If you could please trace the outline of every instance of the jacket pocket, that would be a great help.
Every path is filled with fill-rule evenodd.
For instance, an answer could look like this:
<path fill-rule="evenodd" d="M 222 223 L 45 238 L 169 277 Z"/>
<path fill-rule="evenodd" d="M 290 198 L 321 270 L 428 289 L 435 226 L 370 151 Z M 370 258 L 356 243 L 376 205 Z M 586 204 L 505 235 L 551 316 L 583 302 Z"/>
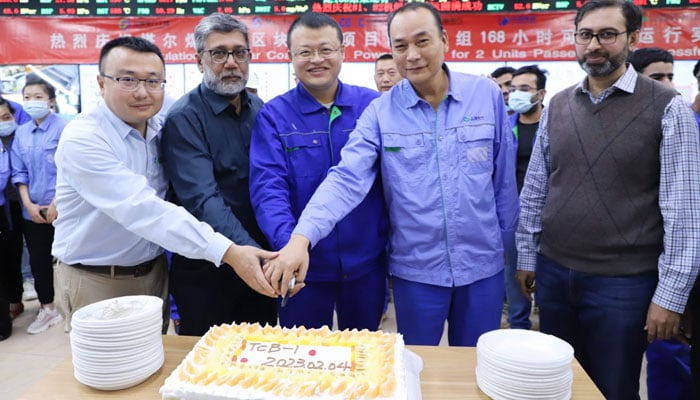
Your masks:
<path fill-rule="evenodd" d="M 493 169 L 493 151 L 494 129 L 494 125 L 479 125 L 477 126 L 466 126 L 457 128 L 457 135 L 460 165 L 462 172 L 466 174 L 473 174 L 490 173 Z"/>
<path fill-rule="evenodd" d="M 294 133 L 280 136 L 286 155 L 288 166 L 295 176 L 300 177 L 306 177 L 317 176 L 321 174 L 325 174 L 329 166 L 329 153 L 325 141 L 324 134 L 320 133 L 308 133 L 302 134 L 298 133 Z"/>
<path fill-rule="evenodd" d="M 382 156 L 385 167 L 395 172 L 400 176 L 407 179 L 416 179 L 425 176 L 428 162 L 428 146 L 426 144 L 427 134 L 423 133 L 382 133 Z"/>

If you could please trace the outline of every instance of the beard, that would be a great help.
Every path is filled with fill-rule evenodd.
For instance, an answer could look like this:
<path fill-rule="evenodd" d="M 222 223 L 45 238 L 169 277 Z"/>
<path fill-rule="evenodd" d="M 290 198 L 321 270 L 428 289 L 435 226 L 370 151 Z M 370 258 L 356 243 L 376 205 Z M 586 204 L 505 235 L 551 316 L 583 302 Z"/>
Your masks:
<path fill-rule="evenodd" d="M 612 57 L 606 52 L 601 49 L 601 50 L 591 53 L 585 54 L 581 57 L 577 57 L 577 60 L 583 70 L 591 77 L 604 77 L 609 75 L 615 71 L 626 62 L 630 50 L 626 44 L 625 47 L 618 55 Z M 606 58 L 605 62 L 601 64 L 591 65 L 586 63 L 587 59 L 589 55 L 602 56 Z"/>
<path fill-rule="evenodd" d="M 226 97 L 234 97 L 241 93 L 245 88 L 248 78 L 247 73 L 235 72 L 224 70 L 218 75 L 212 71 L 206 63 L 202 63 L 204 71 L 204 75 L 203 79 L 206 86 L 217 94 Z M 224 79 L 230 77 L 238 77 L 240 80 L 233 82 L 224 81 Z"/>

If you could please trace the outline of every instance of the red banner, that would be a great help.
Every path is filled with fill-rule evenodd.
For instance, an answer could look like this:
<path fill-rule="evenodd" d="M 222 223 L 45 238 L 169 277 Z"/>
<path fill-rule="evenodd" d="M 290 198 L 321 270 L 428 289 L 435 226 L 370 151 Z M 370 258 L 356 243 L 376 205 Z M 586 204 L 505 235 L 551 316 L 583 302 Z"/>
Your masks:
<path fill-rule="evenodd" d="M 176 17 L 166 18 L 144 17 L 117 18 L 67 17 L 0 17 L 0 64 L 96 64 L 101 47 L 109 40 L 122 35 L 142 36 L 160 46 L 167 63 L 195 63 L 193 30 L 200 17 Z M 570 12 L 485 14 L 443 14 L 442 18 L 449 37 L 448 61 L 570 61 L 575 59 L 573 40 L 575 14 Z M 641 34 L 641 47 L 660 47 L 671 51 L 678 60 L 700 60 L 700 8 L 645 10 L 645 20 Z M 372 62 L 380 55 L 389 51 L 386 23 L 387 16 L 378 14 L 338 16 L 337 20 L 343 30 L 346 50 L 345 62 Z M 288 63 L 286 32 L 295 15 L 240 16 L 248 26 L 253 62 Z"/>

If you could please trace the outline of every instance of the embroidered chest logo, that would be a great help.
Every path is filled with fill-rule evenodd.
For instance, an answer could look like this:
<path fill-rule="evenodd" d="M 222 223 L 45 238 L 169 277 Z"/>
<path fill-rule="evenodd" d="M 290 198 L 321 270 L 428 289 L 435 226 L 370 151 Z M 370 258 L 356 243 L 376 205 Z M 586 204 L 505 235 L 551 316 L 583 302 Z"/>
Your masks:
<path fill-rule="evenodd" d="M 480 121 L 485 119 L 485 117 L 483 116 L 465 116 L 463 119 L 463 121 L 467 123 Z"/>

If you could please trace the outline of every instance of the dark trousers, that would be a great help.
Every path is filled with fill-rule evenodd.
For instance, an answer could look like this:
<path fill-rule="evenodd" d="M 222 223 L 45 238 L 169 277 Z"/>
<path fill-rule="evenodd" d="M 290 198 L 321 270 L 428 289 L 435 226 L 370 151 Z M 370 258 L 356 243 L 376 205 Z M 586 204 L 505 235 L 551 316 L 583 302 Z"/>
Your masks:
<path fill-rule="evenodd" d="M 12 331 L 12 321 L 9 314 L 9 302 L 5 299 L 3 294 L 0 288 L 0 340 L 3 340 L 10 336 Z"/>
<path fill-rule="evenodd" d="M 647 346 L 646 354 L 647 362 L 647 386 L 648 400 L 676 400 L 691 399 L 692 383 L 690 368 L 690 347 L 673 338 L 668 340 L 655 340 Z"/>
<path fill-rule="evenodd" d="M 276 304 L 274 299 L 259 294 L 246 285 L 227 263 L 218 267 L 210 262 L 202 260 L 193 260 L 173 253 L 170 274 L 170 291 L 177 304 L 180 317 L 179 335 L 202 336 L 211 326 L 225 323 L 242 322 L 276 325 L 277 321 Z"/>
<path fill-rule="evenodd" d="M 620 400 L 639 399 L 639 381 L 643 355 L 647 345 L 645 327 L 647 311 L 657 284 L 656 272 L 630 276 L 607 276 L 585 273 L 569 269 L 542 255 L 538 255 L 536 271 L 537 287 L 536 294 L 540 312 L 540 331 L 554 335 L 570 343 L 574 349 L 576 358 L 608 400 Z"/>
<path fill-rule="evenodd" d="M 690 341 L 691 349 L 690 353 L 691 375 L 691 380 L 693 383 L 693 399 L 700 400 L 700 277 L 697 281 L 691 295 L 689 303 L 690 311 L 692 314 L 693 319 L 692 326 L 693 331 L 691 340 Z"/>
<path fill-rule="evenodd" d="M 339 329 L 365 329 L 376 331 L 379 325 L 384 304 L 386 285 L 386 268 L 383 264 L 356 279 L 339 282 L 311 282 L 307 280 L 304 288 L 292 298 L 288 299 L 286 306 L 279 308 L 280 325 L 285 327 L 302 326 L 309 328 L 320 328 L 325 325 L 331 328 L 333 324 L 333 312 L 337 311 L 338 325 Z"/>
<path fill-rule="evenodd" d="M 517 270 L 516 266 L 517 262 L 517 250 L 514 241 L 506 247 L 506 260 L 504 272 L 505 285 L 507 304 L 507 320 L 510 328 L 530 330 L 532 325 L 530 317 L 532 308 L 532 302 L 522 294 L 518 283 L 515 277 Z"/>
<path fill-rule="evenodd" d="M 22 283 L 23 283 L 21 270 L 23 243 L 23 235 L 22 231 L 23 223 L 21 208 L 18 202 L 10 201 L 6 205 L 0 206 L 0 284 L 1 288 L 4 292 L 5 300 L 11 303 L 17 303 L 21 302 L 23 288 Z"/>
<path fill-rule="evenodd" d="M 54 235 L 54 227 L 50 224 L 37 224 L 29 220 L 24 220 L 24 230 L 29 256 L 30 267 L 35 280 L 35 290 L 37 291 L 39 302 L 43 304 L 53 303 L 54 299 L 53 260 L 51 253 L 51 249 Z"/>

